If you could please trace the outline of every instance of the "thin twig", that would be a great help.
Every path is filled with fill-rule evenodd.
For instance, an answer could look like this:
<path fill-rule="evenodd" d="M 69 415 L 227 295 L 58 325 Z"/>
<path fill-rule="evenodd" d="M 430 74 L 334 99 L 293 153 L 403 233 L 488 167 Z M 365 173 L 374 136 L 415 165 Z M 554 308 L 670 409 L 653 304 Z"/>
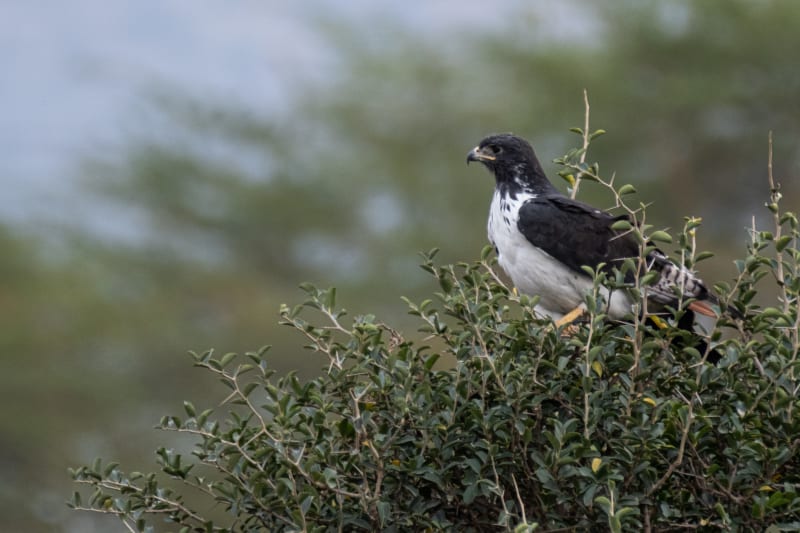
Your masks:
<path fill-rule="evenodd" d="M 583 91 L 585 109 L 584 122 L 584 126 L 582 134 L 583 140 L 582 152 L 579 160 L 582 166 L 585 162 L 589 144 L 590 143 L 589 132 L 589 127 L 590 107 L 588 97 L 588 92 L 585 88 Z M 578 172 L 576 176 L 575 183 L 570 193 L 570 198 L 575 199 L 578 191 L 582 175 L 582 172 Z"/>
<path fill-rule="evenodd" d="M 770 189 L 769 208 L 773 214 L 775 228 L 774 241 L 776 244 L 780 241 L 782 234 L 782 229 L 780 221 L 780 213 L 778 205 L 781 198 L 780 189 L 780 183 L 776 184 L 773 174 L 773 143 L 772 130 L 768 135 L 768 180 Z M 776 261 L 775 276 L 781 291 L 781 297 L 783 304 L 783 312 L 788 313 L 790 309 L 790 302 L 785 285 L 785 278 L 783 264 L 783 252 L 776 249 Z"/>
<path fill-rule="evenodd" d="M 588 97 L 588 92 L 585 88 L 583 91 L 585 110 L 583 137 L 583 151 L 581 155 L 580 162 L 585 164 L 586 156 L 586 151 L 589 145 L 589 127 L 590 107 Z"/>
<path fill-rule="evenodd" d="M 518 502 L 519 503 L 522 517 L 522 523 L 527 524 L 526 512 L 524 503 L 520 493 L 519 488 L 517 482 L 513 473 L 512 472 L 511 477 L 512 481 L 515 491 Z"/>
<path fill-rule="evenodd" d="M 206 521 L 199 515 L 190 510 L 178 501 L 169 499 L 155 494 L 147 494 L 146 497 L 153 501 L 168 506 L 164 509 L 146 509 L 147 514 L 159 513 L 178 512 L 183 514 L 187 518 L 201 524 Z M 96 481 L 90 480 L 76 480 L 77 483 L 86 484 L 111 490 L 121 493 L 123 490 L 137 493 L 143 496 L 145 491 L 140 487 L 127 483 L 122 483 L 109 480 Z M 109 511 L 113 514 L 119 514 L 119 512 L 113 511 Z"/>
<path fill-rule="evenodd" d="M 596 314 L 594 309 L 589 313 L 590 321 L 588 325 L 589 329 L 586 341 L 584 357 L 585 355 L 584 377 L 588 380 L 591 374 L 591 351 L 594 331 L 596 327 Z M 589 426 L 590 418 L 590 390 L 584 391 L 584 411 L 583 415 L 584 431 L 584 438 L 588 441 L 591 435 Z M 593 296 L 596 300 L 599 296 L 599 288 L 596 285 Z"/>
<path fill-rule="evenodd" d="M 491 465 L 495 480 L 495 486 L 501 492 L 498 495 L 500 499 L 506 519 L 506 526 L 508 529 L 508 521 L 510 517 L 510 514 L 504 498 L 505 490 L 502 488 L 498 472 L 496 466 L 494 458 L 494 454 L 489 453 L 489 456 Z"/>

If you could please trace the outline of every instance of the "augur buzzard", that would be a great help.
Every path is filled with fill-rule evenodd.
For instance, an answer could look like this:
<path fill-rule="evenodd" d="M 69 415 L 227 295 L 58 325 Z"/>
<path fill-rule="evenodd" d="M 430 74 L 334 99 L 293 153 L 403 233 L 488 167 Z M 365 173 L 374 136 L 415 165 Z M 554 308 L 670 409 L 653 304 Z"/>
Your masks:
<path fill-rule="evenodd" d="M 554 187 L 545 175 L 532 147 L 526 140 L 511 134 L 498 134 L 485 137 L 467 156 L 467 163 L 478 160 L 494 175 L 496 184 L 488 220 L 488 236 L 497 253 L 499 263 L 518 290 L 525 294 L 539 296 L 538 310 L 562 325 L 578 316 L 586 294 L 592 289 L 592 279 L 581 267 L 588 266 L 595 270 L 601 263 L 606 273 L 621 267 L 625 258 L 639 258 L 640 246 L 631 233 L 613 229 L 612 224 L 626 216 L 616 216 L 566 196 Z M 712 306 L 718 304 L 704 284 L 692 271 L 673 262 L 658 249 L 652 248 L 646 258 L 650 270 L 659 272 L 659 279 L 646 290 L 652 311 L 663 310 L 666 305 L 676 308 L 680 302 L 675 288 L 680 287 L 683 299 L 692 301 L 688 307 L 691 312 L 713 317 L 718 316 Z M 606 296 L 608 317 L 618 320 L 631 312 L 632 301 L 626 290 L 616 290 Z"/>

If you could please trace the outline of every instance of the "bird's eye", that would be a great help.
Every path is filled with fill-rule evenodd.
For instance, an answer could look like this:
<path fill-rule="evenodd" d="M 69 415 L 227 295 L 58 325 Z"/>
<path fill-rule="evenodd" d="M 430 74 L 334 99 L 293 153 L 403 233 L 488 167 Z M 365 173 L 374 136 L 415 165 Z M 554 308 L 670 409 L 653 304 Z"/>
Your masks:
<path fill-rule="evenodd" d="M 501 154 L 503 150 L 500 146 L 492 144 L 488 146 L 489 150 L 495 155 Z"/>

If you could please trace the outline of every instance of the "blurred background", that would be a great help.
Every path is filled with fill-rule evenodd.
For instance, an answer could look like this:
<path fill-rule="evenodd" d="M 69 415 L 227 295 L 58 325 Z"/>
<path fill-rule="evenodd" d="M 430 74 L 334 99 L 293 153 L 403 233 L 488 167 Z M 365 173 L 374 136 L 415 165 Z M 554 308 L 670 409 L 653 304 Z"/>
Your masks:
<path fill-rule="evenodd" d="M 637 186 L 640 200 L 653 203 L 647 221 L 678 230 L 688 214 L 703 217 L 699 246 L 717 255 L 701 265 L 706 280 L 732 278 L 732 258 L 743 255 L 752 216 L 765 225 L 767 134 L 775 131 L 775 177 L 782 183 L 786 208 L 797 209 L 800 167 L 800 2 L 759 0 L 634 0 L 599 3 L 588 0 L 384 2 L 334 0 L 209 2 L 139 0 L 125 3 L 79 0 L 71 2 L 3 2 L 0 6 L 0 254 L 0 531 L 122 531 L 114 519 L 70 512 L 63 504 L 73 489 L 66 470 L 99 456 L 122 462 L 124 470 L 154 470 L 154 449 L 171 438 L 151 428 L 164 413 L 180 414 L 184 398 L 201 408 L 214 407 L 225 393 L 191 362 L 187 350 L 248 351 L 271 343 L 273 367 L 313 377 L 326 362 L 301 348 L 303 340 L 276 324 L 279 304 L 301 302 L 300 281 L 338 287 L 341 303 L 353 314 L 370 312 L 414 335 L 401 295 L 417 301 L 437 288 L 418 266 L 418 252 L 439 246 L 442 261 L 473 261 L 486 241 L 485 220 L 493 184 L 485 170 L 464 165 L 466 151 L 490 132 L 513 131 L 532 140 L 548 174 L 558 181 L 553 160 L 581 142 L 568 128 L 583 125 L 583 88 L 589 91 L 592 127 L 608 130 L 589 150 L 606 175 Z M 609 203 L 586 183 L 580 198 L 603 206 Z"/>

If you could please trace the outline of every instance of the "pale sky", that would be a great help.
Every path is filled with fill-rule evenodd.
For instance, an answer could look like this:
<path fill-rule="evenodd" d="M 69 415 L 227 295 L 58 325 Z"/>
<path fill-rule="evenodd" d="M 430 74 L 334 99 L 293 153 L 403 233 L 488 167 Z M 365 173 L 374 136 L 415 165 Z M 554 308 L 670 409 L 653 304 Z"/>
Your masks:
<path fill-rule="evenodd" d="M 141 0 L 125 2 L 98 0 L 32 0 L 0 3 L 0 103 L 0 178 L 4 183 L 0 219 L 25 223 L 59 216 L 68 207 L 82 156 L 98 153 L 140 126 L 148 108 L 148 91 L 162 83 L 193 96 L 241 104 L 257 113 L 287 106 L 294 89 L 303 84 L 320 83 L 336 75 L 335 58 L 324 39 L 314 30 L 319 21 L 327 19 L 353 22 L 361 35 L 378 44 L 382 37 L 372 22 L 399 21 L 408 31 L 430 39 L 464 29 L 475 32 L 495 28 L 519 0 L 494 1 L 489 10 L 485 1 L 442 0 L 426 2 L 351 0 L 308 0 L 302 1 L 216 0 Z"/>

